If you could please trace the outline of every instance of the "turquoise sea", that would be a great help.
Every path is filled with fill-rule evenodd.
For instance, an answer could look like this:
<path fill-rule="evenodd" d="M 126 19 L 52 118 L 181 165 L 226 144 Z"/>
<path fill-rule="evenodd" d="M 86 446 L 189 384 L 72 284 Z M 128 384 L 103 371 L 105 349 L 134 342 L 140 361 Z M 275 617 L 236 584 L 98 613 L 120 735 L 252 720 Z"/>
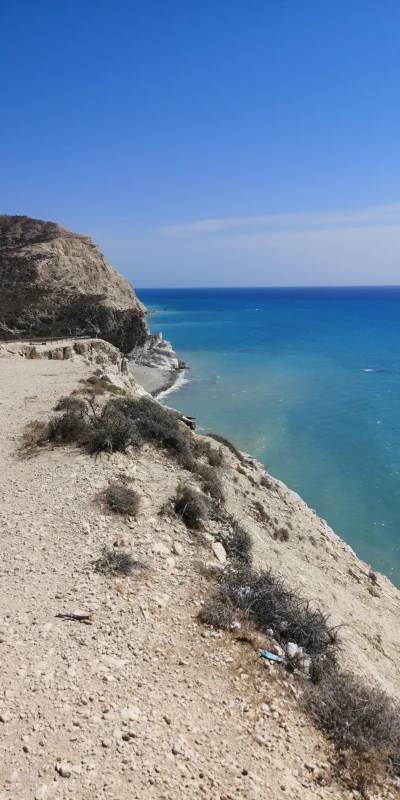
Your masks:
<path fill-rule="evenodd" d="M 182 359 L 191 365 L 187 381 L 165 402 L 197 418 L 198 430 L 215 431 L 231 439 L 241 449 L 253 454 L 277 477 L 302 496 L 362 558 L 400 585 L 400 287 L 370 287 L 366 288 L 236 289 L 141 289 L 137 293 L 146 306 L 157 313 L 147 318 L 152 332 L 161 330 Z"/>

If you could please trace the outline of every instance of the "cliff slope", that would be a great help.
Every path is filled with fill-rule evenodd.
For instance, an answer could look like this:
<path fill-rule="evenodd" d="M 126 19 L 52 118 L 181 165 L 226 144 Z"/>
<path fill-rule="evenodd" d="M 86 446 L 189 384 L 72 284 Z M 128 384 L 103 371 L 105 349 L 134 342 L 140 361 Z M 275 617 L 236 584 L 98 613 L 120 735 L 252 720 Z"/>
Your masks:
<path fill-rule="evenodd" d="M 126 352 L 144 343 L 147 336 L 145 310 L 127 280 L 113 269 L 89 237 L 74 233 L 56 224 L 23 216 L 2 215 L 0 219 L 0 339 L 29 337 L 99 336 Z"/>
<path fill-rule="evenodd" d="M 122 370 L 120 355 L 100 341 L 74 343 L 67 358 L 63 342 L 51 349 L 0 345 L 0 466 L 3 478 L 0 490 L 2 589 L 0 600 L 0 640 L 2 667 L 0 698 L 0 787 L 19 800 L 57 798 L 138 800 L 188 798 L 219 800 L 265 797 L 290 800 L 349 800 L 399 797 L 395 782 L 383 781 L 363 795 L 352 784 L 335 780 L 335 751 L 296 702 L 303 683 L 278 665 L 264 663 L 240 635 L 201 626 L 197 616 L 225 565 L 216 555 L 223 530 L 219 519 L 209 519 L 203 531 L 189 531 L 170 505 L 180 483 L 194 480 L 165 449 L 151 445 L 92 458 L 80 447 L 44 447 L 22 459 L 18 449 L 24 425 L 34 419 L 47 420 L 58 398 L 81 389 L 94 370 L 138 391 Z M 331 615 L 334 624 L 343 625 L 341 662 L 369 683 L 377 682 L 391 695 L 397 696 L 400 676 L 398 661 L 400 592 L 380 574 L 371 585 L 370 570 L 292 491 L 266 474 L 256 460 L 224 448 L 224 462 L 220 470 L 228 510 L 250 531 L 257 566 L 275 570 Z M 117 480 L 133 487 L 140 497 L 139 512 L 130 518 L 108 511 L 102 493 Z M 94 566 L 104 547 L 133 554 L 140 568 L 130 577 L 100 572 Z M 83 624 L 75 613 L 93 615 L 92 624 Z M 207 438 L 189 433 L 199 448 Z"/>

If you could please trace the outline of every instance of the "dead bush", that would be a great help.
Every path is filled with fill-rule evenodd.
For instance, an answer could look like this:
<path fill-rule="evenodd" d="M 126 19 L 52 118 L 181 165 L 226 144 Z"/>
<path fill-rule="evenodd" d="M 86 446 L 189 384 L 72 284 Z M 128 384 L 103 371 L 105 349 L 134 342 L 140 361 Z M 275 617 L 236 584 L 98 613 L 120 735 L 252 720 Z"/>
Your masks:
<path fill-rule="evenodd" d="M 124 515 L 136 515 L 139 509 L 140 503 L 139 494 L 122 483 L 118 483 L 109 486 L 106 490 L 104 495 L 106 503 L 109 509 L 116 513 Z"/>
<path fill-rule="evenodd" d="M 32 452 L 46 443 L 47 439 L 47 427 L 45 422 L 37 420 L 33 420 L 25 426 L 21 439 L 21 444 L 20 448 L 21 452 L 27 454 Z"/>
<path fill-rule="evenodd" d="M 69 395 L 60 398 L 57 403 L 54 407 L 54 410 L 58 412 L 75 412 L 84 413 L 87 407 L 84 400 L 73 395 Z"/>
<path fill-rule="evenodd" d="M 139 561 L 133 558 L 133 556 L 125 551 L 116 549 L 109 549 L 104 546 L 101 557 L 95 562 L 95 570 L 104 573 L 121 575 L 126 577 L 131 575 L 136 571 L 145 569 L 145 566 Z"/>
<path fill-rule="evenodd" d="M 383 691 L 375 686 L 368 686 L 358 677 L 350 673 L 335 671 L 315 685 L 306 684 L 302 700 L 305 709 L 333 742 L 339 751 L 350 751 L 350 760 L 352 755 L 367 761 L 373 753 L 378 754 L 381 761 L 386 761 L 389 756 L 395 775 L 400 772 L 400 707 Z M 367 774 L 362 769 L 361 776 Z"/>
<path fill-rule="evenodd" d="M 224 437 L 217 434 L 211 433 L 204 434 L 213 439 L 224 446 L 228 448 L 233 455 L 241 462 L 245 461 L 245 459 L 241 452 L 239 451 L 233 443 Z"/>
<path fill-rule="evenodd" d="M 221 603 L 238 612 L 246 613 L 257 629 L 264 633 L 269 629 L 273 628 L 275 638 L 282 644 L 292 640 L 305 649 L 312 660 L 312 680 L 319 680 L 323 674 L 333 669 L 336 665 L 336 654 L 338 646 L 338 630 L 330 624 L 328 615 L 318 609 L 313 609 L 308 601 L 304 600 L 296 591 L 286 586 L 282 579 L 270 570 L 257 572 L 248 567 L 240 569 L 231 569 L 225 573 L 216 593 L 206 606 L 212 620 L 214 603 L 220 608 Z"/>
<path fill-rule="evenodd" d="M 176 497 L 174 501 L 174 508 L 176 512 L 182 519 L 186 526 L 191 529 L 197 529 L 201 528 L 208 515 L 209 507 L 209 502 L 206 497 L 193 487 L 185 485 L 178 486 Z"/>

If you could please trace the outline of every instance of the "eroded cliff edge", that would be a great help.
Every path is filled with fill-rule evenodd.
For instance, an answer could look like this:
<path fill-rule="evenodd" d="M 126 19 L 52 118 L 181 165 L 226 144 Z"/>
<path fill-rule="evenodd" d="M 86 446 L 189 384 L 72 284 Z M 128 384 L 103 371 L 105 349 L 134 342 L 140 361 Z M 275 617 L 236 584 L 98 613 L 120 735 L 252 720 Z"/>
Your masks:
<path fill-rule="evenodd" d="M 145 310 L 128 281 L 113 268 L 88 236 L 74 233 L 53 222 L 38 220 L 25 216 L 0 215 L 0 339 L 31 337 L 56 338 L 75 336 L 101 337 L 126 353 L 143 345 L 148 337 Z"/>

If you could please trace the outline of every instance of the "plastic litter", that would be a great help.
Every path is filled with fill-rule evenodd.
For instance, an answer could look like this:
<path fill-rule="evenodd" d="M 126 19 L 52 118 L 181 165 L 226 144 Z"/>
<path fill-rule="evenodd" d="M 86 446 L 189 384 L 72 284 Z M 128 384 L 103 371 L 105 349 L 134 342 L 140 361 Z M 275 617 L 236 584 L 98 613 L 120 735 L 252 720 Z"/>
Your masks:
<path fill-rule="evenodd" d="M 239 630 L 241 628 L 241 624 L 237 621 L 232 621 L 229 626 L 230 630 L 233 631 Z"/>
<path fill-rule="evenodd" d="M 259 649 L 259 654 L 260 652 L 261 657 L 266 659 L 280 663 L 282 663 L 284 659 L 283 658 L 265 650 Z"/>

